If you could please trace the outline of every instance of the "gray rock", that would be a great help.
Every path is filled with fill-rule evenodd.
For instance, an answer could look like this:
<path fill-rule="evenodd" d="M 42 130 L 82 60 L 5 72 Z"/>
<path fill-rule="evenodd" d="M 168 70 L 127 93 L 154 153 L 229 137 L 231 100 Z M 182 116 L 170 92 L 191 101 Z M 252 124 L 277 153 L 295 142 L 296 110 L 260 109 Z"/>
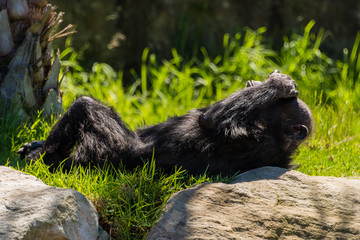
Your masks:
<path fill-rule="evenodd" d="M 7 167 L 0 166 L 0 239 L 27 239 L 31 240 L 52 239 L 69 239 L 73 240 L 77 239 L 96 240 L 98 237 L 98 216 L 95 208 L 89 200 L 83 195 L 75 190 L 58 188 L 48 186 L 35 177 Z"/>
<path fill-rule="evenodd" d="M 360 180 L 329 177 L 308 176 L 299 172 L 273 167 L 263 167 L 239 175 L 231 184 L 217 183 L 207 183 L 176 193 L 169 199 L 164 213 L 149 234 L 146 240 L 183 239 L 360 239 Z"/>

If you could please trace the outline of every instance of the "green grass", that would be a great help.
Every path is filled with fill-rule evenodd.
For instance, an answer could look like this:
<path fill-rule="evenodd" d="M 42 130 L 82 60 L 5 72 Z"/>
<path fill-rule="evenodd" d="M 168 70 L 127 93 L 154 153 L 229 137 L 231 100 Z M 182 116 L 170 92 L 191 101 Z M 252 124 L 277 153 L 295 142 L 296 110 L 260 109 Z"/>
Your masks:
<path fill-rule="evenodd" d="M 92 201 L 99 213 L 100 219 L 100 223 L 105 230 L 111 234 L 114 239 L 141 239 L 146 232 L 150 229 L 159 216 L 166 200 L 174 193 L 182 189 L 207 181 L 216 181 L 216 179 L 210 180 L 204 175 L 196 178 L 186 175 L 184 171 L 178 170 L 172 175 L 165 175 L 156 168 L 153 160 L 143 166 L 131 171 L 124 169 L 113 169 L 109 166 L 99 169 L 86 169 L 82 167 L 74 167 L 69 174 L 64 172 L 60 169 L 54 173 L 50 173 L 47 166 L 40 160 L 33 165 L 27 165 L 22 170 L 43 180 L 46 184 L 63 188 L 72 188 L 86 195 L 89 200 Z"/>
<path fill-rule="evenodd" d="M 280 52 L 276 52 L 264 44 L 263 34 L 265 29 L 251 30 L 231 36 L 225 34 L 223 42 L 224 51 L 222 56 L 211 57 L 202 48 L 203 58 L 185 62 L 174 48 L 172 60 L 160 62 L 148 49 L 144 50 L 140 72 L 131 71 L 132 76 L 125 85 L 122 71 L 116 72 L 106 63 L 96 63 L 90 72 L 85 72 L 77 63 L 78 54 L 71 49 L 70 40 L 67 48 L 62 54 L 63 65 L 70 68 L 63 81 L 64 99 L 65 109 L 69 106 L 76 96 L 82 94 L 94 96 L 115 109 L 132 129 L 166 120 L 170 116 L 184 114 L 192 108 L 202 107 L 227 96 L 236 90 L 244 87 L 247 80 L 264 80 L 273 69 L 278 69 L 283 73 L 291 75 L 297 82 L 301 98 L 311 107 L 314 116 L 315 132 L 299 149 L 294 156 L 294 162 L 300 165 L 298 170 L 309 175 L 321 175 L 341 177 L 359 177 L 360 150 L 360 112 L 360 68 L 359 51 L 360 35 L 355 39 L 353 50 L 344 49 L 343 59 L 331 59 L 320 51 L 321 43 L 325 41 L 326 31 L 320 30 L 317 34 L 311 31 L 314 22 L 310 22 L 304 30 L 304 34 L 284 37 L 284 45 Z M 56 118 L 46 121 L 38 114 L 24 123 L 12 116 L 0 119 L 0 139 L 1 143 L 0 164 L 12 166 L 39 177 L 47 184 L 59 187 L 76 189 L 86 195 L 94 204 L 98 210 L 101 224 L 115 239 L 142 239 L 159 216 L 166 200 L 175 192 L 206 181 L 219 181 L 228 182 L 232 178 L 208 178 L 205 174 L 201 176 L 190 176 L 180 169 L 172 175 L 165 175 L 155 167 L 153 161 L 133 171 L 123 169 L 115 170 L 110 167 L 92 170 L 76 167 L 68 174 L 58 171 L 53 174 L 49 173 L 48 168 L 40 161 L 32 165 L 26 165 L 18 159 L 16 152 L 22 143 L 46 138 Z"/>

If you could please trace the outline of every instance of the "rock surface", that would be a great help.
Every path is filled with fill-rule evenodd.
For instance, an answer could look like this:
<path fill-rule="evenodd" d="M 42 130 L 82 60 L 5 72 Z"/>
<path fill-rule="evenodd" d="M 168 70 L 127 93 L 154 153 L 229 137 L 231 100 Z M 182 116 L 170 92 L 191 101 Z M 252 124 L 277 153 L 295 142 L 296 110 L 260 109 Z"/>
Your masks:
<path fill-rule="evenodd" d="M 305 175 L 299 172 L 273 167 L 263 167 L 239 175 L 231 184 L 217 183 L 206 183 L 180 192 L 173 195 L 168 202 L 164 213 L 147 237 L 147 240 L 184 239 L 360 239 L 360 180 L 329 177 L 314 177 Z"/>
<path fill-rule="evenodd" d="M 0 239 L 32 239 L 40 240 L 44 239 L 63 240 L 61 239 L 81 240 L 85 239 L 89 240 L 98 238 L 98 218 L 96 210 L 89 200 L 79 192 L 71 189 L 64 189 L 48 186 L 35 177 L 7 167 L 0 166 Z"/>

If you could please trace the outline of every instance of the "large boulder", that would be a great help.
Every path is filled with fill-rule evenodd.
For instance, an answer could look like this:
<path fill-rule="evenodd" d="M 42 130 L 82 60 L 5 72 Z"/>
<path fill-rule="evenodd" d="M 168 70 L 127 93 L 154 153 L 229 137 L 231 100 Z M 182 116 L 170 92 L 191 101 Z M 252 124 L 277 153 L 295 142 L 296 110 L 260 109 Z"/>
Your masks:
<path fill-rule="evenodd" d="M 99 235 L 98 215 L 95 208 L 89 200 L 83 195 L 75 190 L 58 188 L 48 186 L 35 177 L 7 167 L 0 166 L 0 239 L 38 239 L 36 240 L 49 239 L 61 240 L 69 239 L 74 240 L 79 239 L 96 240 Z"/>
<path fill-rule="evenodd" d="M 308 176 L 299 172 L 273 167 L 263 167 L 239 175 L 231 184 L 217 183 L 206 183 L 174 194 L 167 203 L 165 212 L 147 237 L 147 240 L 184 239 L 359 239 L 360 233 L 360 180 L 329 177 Z"/>

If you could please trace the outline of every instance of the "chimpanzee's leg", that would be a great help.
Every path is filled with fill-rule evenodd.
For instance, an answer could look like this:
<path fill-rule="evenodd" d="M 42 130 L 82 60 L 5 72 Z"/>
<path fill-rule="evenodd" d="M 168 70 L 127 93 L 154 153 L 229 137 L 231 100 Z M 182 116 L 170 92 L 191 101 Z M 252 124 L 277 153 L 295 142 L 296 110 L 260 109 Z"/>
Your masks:
<path fill-rule="evenodd" d="M 74 165 L 79 164 L 85 165 L 92 164 L 102 165 L 106 159 L 116 166 L 123 158 L 130 158 L 133 156 L 132 151 L 137 139 L 136 135 L 126 127 L 121 118 L 110 108 L 102 104 L 96 100 L 90 97 L 80 97 L 75 100 L 60 120 L 56 123 L 42 147 L 43 152 L 45 152 L 44 159 L 45 163 L 56 168 L 64 159 L 69 158 L 65 164 L 64 168 L 69 168 L 74 160 Z"/>
<path fill-rule="evenodd" d="M 121 161 L 129 167 L 133 167 L 139 164 L 134 153 L 138 143 L 138 139 L 135 133 L 129 130 L 121 118 L 110 108 L 89 97 L 83 97 L 77 100 L 82 104 L 85 105 L 84 109 L 86 117 L 81 124 L 76 148 L 74 150 L 73 154 L 74 162 L 84 165 L 102 165 L 107 160 L 117 167 Z"/>

